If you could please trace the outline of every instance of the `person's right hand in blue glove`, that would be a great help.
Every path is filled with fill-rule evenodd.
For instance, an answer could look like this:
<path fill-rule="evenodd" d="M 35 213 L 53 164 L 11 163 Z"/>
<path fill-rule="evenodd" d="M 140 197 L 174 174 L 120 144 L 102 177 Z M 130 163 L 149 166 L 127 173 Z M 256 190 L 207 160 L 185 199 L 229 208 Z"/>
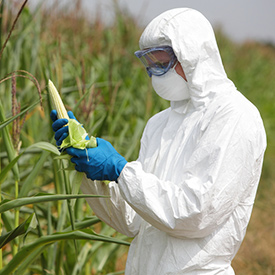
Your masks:
<path fill-rule="evenodd" d="M 127 163 L 124 157 L 121 156 L 109 142 L 101 138 L 97 138 L 97 147 L 82 150 L 71 147 L 66 149 L 67 153 L 72 156 L 71 161 L 76 164 L 75 169 L 80 172 L 85 172 L 88 178 L 92 180 L 102 180 L 117 181 L 118 178 L 122 170 Z"/>

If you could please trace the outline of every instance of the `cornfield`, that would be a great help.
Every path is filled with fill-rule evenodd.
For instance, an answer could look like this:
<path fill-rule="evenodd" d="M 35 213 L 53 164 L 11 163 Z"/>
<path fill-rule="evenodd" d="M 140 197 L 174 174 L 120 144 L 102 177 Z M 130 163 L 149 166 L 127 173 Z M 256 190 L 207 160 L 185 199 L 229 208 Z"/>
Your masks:
<path fill-rule="evenodd" d="M 1 1 L 0 5 L 0 119 L 0 144 L 1 148 L 0 185 L 0 233 L 0 274 L 86 274 L 123 274 L 130 239 L 120 234 L 99 220 L 92 211 L 85 201 L 85 196 L 73 184 L 76 174 L 65 169 L 67 164 L 56 147 L 49 114 L 51 110 L 47 84 L 49 78 L 53 81 L 62 95 L 67 110 L 73 111 L 78 120 L 85 124 L 85 128 L 90 135 L 106 138 L 129 161 L 137 159 L 140 138 L 147 120 L 156 113 L 168 107 L 169 103 L 158 97 L 153 91 L 150 81 L 142 66 L 133 54 L 138 48 L 138 41 L 142 30 L 137 21 L 115 6 L 116 17 L 112 25 L 105 25 L 100 18 L 88 18 L 78 3 L 74 9 L 60 10 L 54 6 L 30 8 L 25 1 Z M 263 172 L 246 237 L 232 264 L 236 274 L 275 274 L 275 235 L 274 212 L 275 174 L 272 166 L 275 159 L 275 77 L 275 45 L 252 42 L 240 44 L 234 43 L 223 34 L 222 30 L 216 29 L 216 36 L 227 74 L 241 92 L 258 107 L 264 121 L 268 137 L 268 148 L 266 152 Z"/>

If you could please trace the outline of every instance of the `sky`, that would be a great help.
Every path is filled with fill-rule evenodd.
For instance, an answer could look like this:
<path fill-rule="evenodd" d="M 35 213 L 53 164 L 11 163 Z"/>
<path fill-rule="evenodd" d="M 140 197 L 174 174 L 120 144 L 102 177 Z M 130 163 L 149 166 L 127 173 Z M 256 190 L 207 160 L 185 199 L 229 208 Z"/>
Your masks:
<path fill-rule="evenodd" d="M 271 42 L 275 45 L 275 0 L 226 0 L 154 0 L 115 0 L 125 9 L 135 17 L 136 17 L 142 26 L 147 24 L 155 17 L 166 10 L 178 7 L 186 7 L 193 8 L 203 13 L 210 22 L 214 28 L 218 26 L 233 40 L 236 42 L 243 42 L 247 40 L 254 40 L 264 42 Z M 113 4 L 114 0 L 82 0 L 86 11 L 91 17 L 100 8 L 102 17 L 108 22 L 113 15 Z"/>
<path fill-rule="evenodd" d="M 95 18 L 96 13 L 100 12 L 101 16 L 106 22 L 111 23 L 114 16 L 114 2 L 117 2 L 123 9 L 131 14 L 136 18 L 140 25 L 145 27 L 151 20 L 161 13 L 169 9 L 180 7 L 186 7 L 195 9 L 201 12 L 210 22 L 214 28 L 217 27 L 221 28 L 226 35 L 234 41 L 242 43 L 248 40 L 255 40 L 261 42 L 270 42 L 275 45 L 275 0 L 188 0 L 81 0 L 84 9 L 86 13 L 91 19 Z M 50 5 L 53 3 L 66 6 L 75 4 L 78 0 L 29 0 L 29 4 L 35 4 L 42 1 L 44 3 Z"/>

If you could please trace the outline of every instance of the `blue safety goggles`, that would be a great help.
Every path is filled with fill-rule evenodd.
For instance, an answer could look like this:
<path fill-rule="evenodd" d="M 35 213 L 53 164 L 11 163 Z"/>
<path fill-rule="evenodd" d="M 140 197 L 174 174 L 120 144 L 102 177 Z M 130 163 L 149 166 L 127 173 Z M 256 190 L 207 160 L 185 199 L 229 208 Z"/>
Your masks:
<path fill-rule="evenodd" d="M 153 75 L 160 76 L 164 74 L 171 68 L 176 64 L 177 58 L 174 53 L 173 49 L 169 46 L 164 46 L 160 47 L 155 47 L 143 50 L 136 51 L 135 54 L 141 61 L 145 67 L 150 78 Z"/>

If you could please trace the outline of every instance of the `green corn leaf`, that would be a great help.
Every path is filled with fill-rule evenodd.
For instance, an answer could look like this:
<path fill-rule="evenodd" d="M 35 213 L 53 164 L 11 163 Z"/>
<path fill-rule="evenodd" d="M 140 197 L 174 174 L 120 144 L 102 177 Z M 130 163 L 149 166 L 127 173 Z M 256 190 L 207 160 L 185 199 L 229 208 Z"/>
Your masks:
<path fill-rule="evenodd" d="M 4 212 L 6 213 L 2 213 L 1 216 L 3 224 L 5 227 L 7 231 L 12 231 L 14 228 L 14 217 L 13 213 L 9 212 Z"/>
<path fill-rule="evenodd" d="M 32 189 L 33 183 L 38 174 L 42 171 L 40 170 L 42 169 L 45 162 L 49 156 L 50 154 L 51 153 L 47 151 L 43 151 L 38 161 L 33 168 L 31 172 L 25 180 L 26 181 L 24 181 L 19 193 L 19 197 L 23 197 L 27 196 L 29 191 Z"/>
<path fill-rule="evenodd" d="M 35 241 L 23 247 L 18 252 L 6 266 L 0 270 L 0 275 L 8 274 L 12 274 L 17 267 L 19 267 L 30 254 L 39 249 L 41 253 L 41 247 L 45 246 L 45 247 L 55 242 L 65 240 L 65 241 L 70 240 L 79 240 L 98 241 L 112 243 L 129 246 L 131 244 L 125 241 L 114 238 L 101 235 L 94 233 L 92 230 L 86 229 L 84 230 L 74 231 L 63 233 L 57 233 L 50 235 L 41 237 Z M 32 255 L 36 256 L 35 253 Z"/>
<path fill-rule="evenodd" d="M 14 273 L 14 275 L 20 275 L 25 274 L 24 272 L 36 258 L 40 256 L 40 254 L 44 251 L 45 247 L 43 246 L 35 250 L 26 257 L 22 263 Z M 41 269 L 43 268 L 41 265 Z"/>
<path fill-rule="evenodd" d="M 34 214 L 32 214 L 27 220 L 22 223 L 16 228 L 13 230 L 0 237 L 0 248 L 1 248 L 8 243 L 19 236 L 25 234 L 29 232 L 31 228 L 32 228 L 36 225 L 33 224 L 33 218 Z"/>
<path fill-rule="evenodd" d="M 10 162 L 16 158 L 17 156 L 17 154 L 12 143 L 11 137 L 7 128 L 5 127 L 3 128 L 2 129 L 2 135 L 6 151 Z M 15 181 L 19 181 L 19 170 L 17 164 L 15 163 L 12 168 L 13 173 L 15 178 Z M 0 119 L 1 121 L 5 121 L 5 119 L 4 110 L 1 101 L 0 104 Z"/>
<path fill-rule="evenodd" d="M 79 172 L 75 170 L 74 170 L 70 172 L 70 181 L 72 184 L 72 194 L 78 194 L 80 189 L 80 187 L 82 183 L 83 177 L 86 175 L 83 173 Z M 76 201 L 74 198 L 70 203 L 72 208 L 74 207 Z"/>
<path fill-rule="evenodd" d="M 75 225 L 75 229 L 77 230 L 84 229 L 93 225 L 97 223 L 101 222 L 101 220 L 95 216 L 87 218 L 86 218 L 80 222 L 76 222 Z M 72 231 L 72 227 L 70 226 L 63 230 L 63 232 L 65 232 Z"/>
<path fill-rule="evenodd" d="M 72 275 L 76 275 L 81 273 L 81 272 L 84 268 L 84 266 L 87 260 L 87 258 L 91 250 L 92 246 L 90 243 L 86 243 L 83 247 L 78 256 L 77 259 L 76 263 L 73 270 Z"/>
<path fill-rule="evenodd" d="M 70 201 L 67 201 L 68 210 L 71 224 L 73 230 L 75 230 L 75 226 L 74 225 L 75 223 L 74 210 L 70 203 Z M 71 194 L 71 188 L 68 177 L 68 173 L 63 169 L 63 174 L 64 183 L 65 189 L 67 194 Z M 78 253 L 78 248 L 76 240 L 74 240 L 75 251 L 77 255 Z M 61 162 L 61 163 L 62 169 L 63 167 L 63 162 Z"/>
<path fill-rule="evenodd" d="M 12 169 L 19 159 L 23 154 L 22 152 L 21 154 L 16 157 L 10 162 L 9 163 L 1 172 L 0 175 L 0 185 L 4 182 L 7 176 L 9 171 Z"/>
<path fill-rule="evenodd" d="M 56 147 L 56 146 L 48 142 L 38 142 L 36 143 L 35 143 L 28 147 L 27 150 L 34 148 L 38 148 L 49 152 L 59 156 L 61 154 L 57 148 Z"/>
<path fill-rule="evenodd" d="M 16 115 L 9 118 L 4 121 L 3 120 L 0 124 L 0 130 L 5 127 L 16 119 L 24 114 L 29 111 L 33 109 L 36 105 L 40 103 L 40 100 L 37 101 L 31 105 L 22 110 L 21 112 Z"/>
<path fill-rule="evenodd" d="M 42 149 L 49 152 L 53 153 L 57 155 L 60 155 L 60 153 L 56 147 L 50 143 L 46 142 L 39 142 L 34 144 L 33 144 L 26 149 L 19 155 L 14 158 L 2 171 L 0 174 L 0 185 L 3 183 L 6 178 L 8 173 L 14 166 L 18 161 L 19 159 L 24 153 L 25 152 L 33 148 L 37 148 Z"/>
<path fill-rule="evenodd" d="M 15 199 L 10 201 L 11 200 L 4 200 L 0 205 L 0 213 L 19 207 L 26 205 L 31 204 L 46 202 L 61 200 L 66 200 L 80 198 L 94 198 L 107 197 L 109 196 L 90 195 L 86 194 L 76 195 L 53 195 L 50 194 L 46 195 L 40 195 L 32 197 L 27 197 Z"/>

